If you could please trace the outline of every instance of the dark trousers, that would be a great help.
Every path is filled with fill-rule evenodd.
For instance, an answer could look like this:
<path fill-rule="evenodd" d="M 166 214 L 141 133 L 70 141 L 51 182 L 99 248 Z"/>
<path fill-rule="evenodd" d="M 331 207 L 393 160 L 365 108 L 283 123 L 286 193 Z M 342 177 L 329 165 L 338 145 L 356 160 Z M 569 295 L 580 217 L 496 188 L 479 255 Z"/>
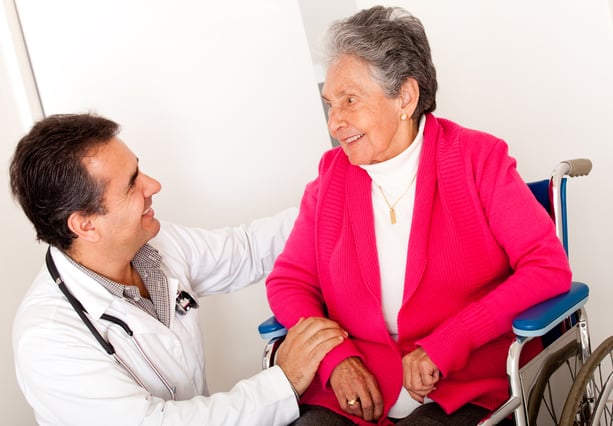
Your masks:
<path fill-rule="evenodd" d="M 390 419 L 400 426 L 416 425 L 421 426 L 474 426 L 489 414 L 489 410 L 472 404 L 467 404 L 448 416 L 437 403 L 429 403 L 421 406 L 412 412 L 408 417 L 401 419 Z M 351 420 L 333 411 L 323 407 L 311 405 L 301 405 L 300 412 L 300 418 L 291 424 L 294 426 L 356 426 Z M 507 425 L 514 425 L 513 421 L 509 419 L 507 423 L 500 423 Z"/>

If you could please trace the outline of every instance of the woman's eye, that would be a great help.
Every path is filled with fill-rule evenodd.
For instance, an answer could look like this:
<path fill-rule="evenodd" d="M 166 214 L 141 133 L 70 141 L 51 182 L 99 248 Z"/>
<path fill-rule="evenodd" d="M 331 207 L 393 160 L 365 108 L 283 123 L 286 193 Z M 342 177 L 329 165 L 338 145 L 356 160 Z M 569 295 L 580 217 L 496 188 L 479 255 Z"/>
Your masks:
<path fill-rule="evenodd" d="M 349 97 L 347 98 L 347 102 L 348 104 L 352 104 L 358 101 L 357 100 L 355 97 L 354 97 Z"/>

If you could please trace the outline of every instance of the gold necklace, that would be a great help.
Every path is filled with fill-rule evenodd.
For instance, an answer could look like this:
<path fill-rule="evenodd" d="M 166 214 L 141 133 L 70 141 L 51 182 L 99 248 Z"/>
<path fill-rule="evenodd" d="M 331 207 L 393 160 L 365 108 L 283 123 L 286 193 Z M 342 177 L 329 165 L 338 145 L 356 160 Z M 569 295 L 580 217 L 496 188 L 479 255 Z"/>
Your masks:
<path fill-rule="evenodd" d="M 396 224 L 397 220 L 396 219 L 395 207 L 398 202 L 407 194 L 413 183 L 416 177 L 416 173 L 408 186 L 396 200 L 393 204 L 390 204 L 381 186 L 377 185 L 382 195 L 385 202 L 389 208 L 389 211 L 391 224 Z"/>

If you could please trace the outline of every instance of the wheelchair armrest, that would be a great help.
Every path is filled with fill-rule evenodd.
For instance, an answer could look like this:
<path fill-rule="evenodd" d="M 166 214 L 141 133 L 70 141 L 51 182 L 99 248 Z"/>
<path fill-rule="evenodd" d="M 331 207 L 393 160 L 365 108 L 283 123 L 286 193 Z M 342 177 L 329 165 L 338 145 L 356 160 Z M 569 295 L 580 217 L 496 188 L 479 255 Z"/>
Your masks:
<path fill-rule="evenodd" d="M 579 282 L 572 282 L 570 290 L 566 293 L 557 296 L 532 307 L 519 314 L 513 321 L 513 330 L 516 335 L 522 337 L 526 337 L 543 336 L 565 318 L 569 316 L 583 306 L 587 301 L 589 294 L 589 288 L 586 284 Z"/>
<path fill-rule="evenodd" d="M 266 320 L 261 323 L 258 327 L 259 334 L 263 339 L 267 340 L 287 335 L 287 329 L 283 325 L 278 322 L 274 316 L 272 316 Z"/>
<path fill-rule="evenodd" d="M 287 333 L 287 329 L 283 325 L 278 322 L 274 316 L 273 316 L 262 322 L 258 327 L 258 330 L 262 338 L 268 341 L 265 347 L 262 362 L 262 369 L 266 369 L 275 365 L 276 361 L 276 353 L 284 338 Z"/>
<path fill-rule="evenodd" d="M 579 282 L 573 282 L 569 291 L 565 293 L 545 301 L 526 310 L 517 316 L 513 322 L 513 331 L 518 336 L 524 337 L 541 336 L 545 334 L 549 331 L 557 324 L 580 308 L 587 302 L 589 294 L 589 288 L 586 284 Z M 257 328 L 262 338 L 267 340 L 286 335 L 288 330 L 273 316 L 262 322 Z"/>

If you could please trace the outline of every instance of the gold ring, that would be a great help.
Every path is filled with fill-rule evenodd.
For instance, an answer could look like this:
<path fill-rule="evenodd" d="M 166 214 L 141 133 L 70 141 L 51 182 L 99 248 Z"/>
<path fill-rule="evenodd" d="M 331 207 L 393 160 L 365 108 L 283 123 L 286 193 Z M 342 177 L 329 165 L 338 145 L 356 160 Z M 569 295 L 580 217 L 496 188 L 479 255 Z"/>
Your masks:
<path fill-rule="evenodd" d="M 347 401 L 348 406 L 353 406 L 359 401 L 356 399 L 352 399 Z"/>

